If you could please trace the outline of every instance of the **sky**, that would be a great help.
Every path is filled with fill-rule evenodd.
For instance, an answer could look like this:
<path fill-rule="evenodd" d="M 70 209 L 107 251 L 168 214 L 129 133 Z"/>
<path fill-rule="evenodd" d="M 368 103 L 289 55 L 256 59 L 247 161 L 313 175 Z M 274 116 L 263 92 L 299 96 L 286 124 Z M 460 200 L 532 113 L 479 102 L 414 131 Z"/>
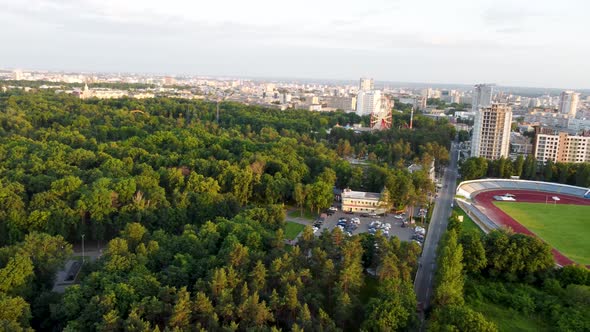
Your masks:
<path fill-rule="evenodd" d="M 379 81 L 471 84 L 481 82 L 489 82 L 503 85 L 557 88 L 590 88 L 590 0 L 426 0 L 300 0 L 296 1 L 236 0 L 0 0 L 0 68 L 13 68 L 77 71 L 132 72 L 253 77 L 281 77 L 355 80 L 359 77 L 372 77 Z"/>

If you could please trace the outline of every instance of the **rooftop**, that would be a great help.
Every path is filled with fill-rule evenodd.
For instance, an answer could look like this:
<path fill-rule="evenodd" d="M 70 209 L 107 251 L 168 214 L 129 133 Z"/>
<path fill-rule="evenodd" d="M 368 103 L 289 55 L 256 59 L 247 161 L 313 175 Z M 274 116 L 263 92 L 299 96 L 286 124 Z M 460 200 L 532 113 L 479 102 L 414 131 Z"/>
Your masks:
<path fill-rule="evenodd" d="M 380 193 L 364 192 L 358 191 L 354 191 L 347 189 L 345 189 L 342 193 L 342 198 L 346 198 L 367 199 L 380 199 L 381 196 Z"/>

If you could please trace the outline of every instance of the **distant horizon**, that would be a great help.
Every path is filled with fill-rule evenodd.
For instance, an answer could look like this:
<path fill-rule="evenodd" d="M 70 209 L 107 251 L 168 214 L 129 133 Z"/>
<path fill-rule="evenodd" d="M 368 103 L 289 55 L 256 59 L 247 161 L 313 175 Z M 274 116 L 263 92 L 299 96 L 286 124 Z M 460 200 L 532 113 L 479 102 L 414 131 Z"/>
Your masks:
<path fill-rule="evenodd" d="M 136 71 L 73 70 L 74 69 L 47 69 L 19 67 L 0 67 L 0 71 L 9 71 L 20 70 L 26 72 L 41 72 L 90 75 L 90 74 L 111 75 L 144 75 L 165 76 L 177 78 L 190 77 L 205 77 L 215 79 L 246 79 L 254 81 L 290 81 L 312 83 L 316 82 L 320 84 L 335 83 L 335 82 L 356 85 L 361 77 L 349 79 L 339 78 L 319 78 L 288 76 L 279 75 L 275 76 L 261 76 L 239 75 L 234 74 L 224 75 L 188 73 L 183 73 Z M 373 78 L 376 85 L 382 85 L 395 84 L 397 88 L 417 88 L 421 87 L 425 88 L 429 87 L 434 88 L 454 88 L 470 89 L 476 84 L 480 84 L 484 83 L 493 84 L 500 90 L 513 89 L 552 90 L 551 92 L 572 90 L 585 94 L 590 94 L 590 88 L 554 87 L 530 86 L 525 85 L 503 84 L 496 82 L 475 82 L 471 83 L 437 82 L 401 81 L 375 79 L 374 77 L 364 76 L 365 77 Z"/>

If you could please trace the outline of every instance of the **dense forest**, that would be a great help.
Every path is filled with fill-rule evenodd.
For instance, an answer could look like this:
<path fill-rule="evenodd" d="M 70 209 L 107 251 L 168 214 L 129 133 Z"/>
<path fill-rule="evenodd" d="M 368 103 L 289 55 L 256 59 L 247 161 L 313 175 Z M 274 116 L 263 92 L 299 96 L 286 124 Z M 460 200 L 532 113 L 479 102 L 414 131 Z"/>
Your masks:
<path fill-rule="evenodd" d="M 555 269 L 550 246 L 535 237 L 513 233 L 508 230 L 495 230 L 487 234 L 472 230 L 465 230 L 454 212 L 438 249 L 437 268 L 433 301 L 434 308 L 430 316 L 429 331 L 502 331 L 506 330 L 565 331 L 590 331 L 590 272 L 586 267 L 573 265 Z"/>
<path fill-rule="evenodd" d="M 332 205 L 332 187 L 388 191 L 387 202 L 393 209 L 422 202 L 433 187 L 425 171 L 410 174 L 406 168 L 411 162 L 428 166 L 435 157 L 441 166 L 448 161 L 448 147 L 455 132 L 446 121 L 436 121 L 416 115 L 413 132 L 406 127 L 410 114 L 396 112 L 392 130 L 375 133 L 357 133 L 332 126 L 360 121 L 356 115 L 343 113 L 315 113 L 299 110 L 281 111 L 233 103 L 223 103 L 218 124 L 213 103 L 169 98 L 101 100 L 80 100 L 74 96 L 46 91 L 11 91 L 0 94 L 0 246 L 0 323 L 5 330 L 105 331 L 200 330 L 350 330 L 409 329 L 416 321 L 412 281 L 420 248 L 414 244 L 372 235 L 345 237 L 339 230 L 316 237 L 308 227 L 295 247 L 284 242 L 284 204 L 294 204 L 317 212 Z M 54 273 L 72 256 L 72 244 L 79 244 L 81 237 L 106 243 L 101 259 L 84 265 L 77 284 L 62 294 L 51 292 Z M 366 161 L 356 167 L 344 158 L 355 156 Z"/>

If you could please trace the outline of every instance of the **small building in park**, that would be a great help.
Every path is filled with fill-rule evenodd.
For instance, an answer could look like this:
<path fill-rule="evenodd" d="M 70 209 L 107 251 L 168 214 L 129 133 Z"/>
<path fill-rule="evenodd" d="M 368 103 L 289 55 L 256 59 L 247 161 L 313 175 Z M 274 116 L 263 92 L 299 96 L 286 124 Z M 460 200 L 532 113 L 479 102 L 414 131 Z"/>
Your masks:
<path fill-rule="evenodd" d="M 381 214 L 387 212 L 387 208 L 381 203 L 381 194 L 369 192 L 353 191 L 349 189 L 344 189 L 341 194 L 342 206 L 342 211 L 347 212 L 372 213 Z"/>

